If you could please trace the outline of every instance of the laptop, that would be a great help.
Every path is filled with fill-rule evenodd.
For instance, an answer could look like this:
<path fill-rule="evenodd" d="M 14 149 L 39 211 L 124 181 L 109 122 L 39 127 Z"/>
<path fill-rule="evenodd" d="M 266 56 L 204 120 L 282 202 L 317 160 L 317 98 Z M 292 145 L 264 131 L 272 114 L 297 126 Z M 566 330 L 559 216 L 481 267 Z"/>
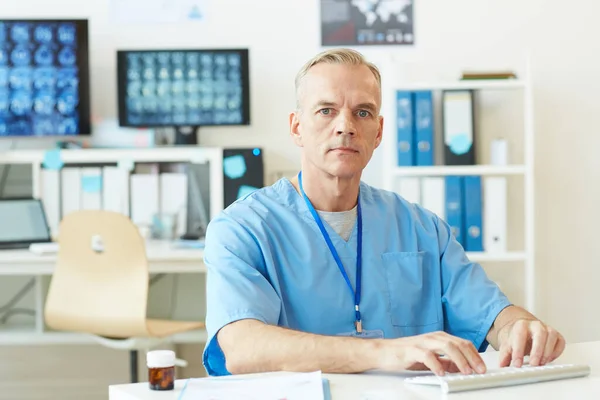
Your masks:
<path fill-rule="evenodd" d="M 10 198 L 8 199 L 0 199 L 0 249 L 27 249 L 32 243 L 48 243 L 52 242 L 52 238 L 44 209 L 41 200 L 30 198 Z"/>

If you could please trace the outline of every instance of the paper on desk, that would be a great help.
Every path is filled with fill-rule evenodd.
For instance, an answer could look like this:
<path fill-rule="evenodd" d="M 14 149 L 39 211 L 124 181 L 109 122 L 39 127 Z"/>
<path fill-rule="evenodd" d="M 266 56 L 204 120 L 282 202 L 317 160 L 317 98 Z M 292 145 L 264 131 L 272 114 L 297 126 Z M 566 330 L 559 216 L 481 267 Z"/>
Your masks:
<path fill-rule="evenodd" d="M 218 378 L 208 378 L 190 379 L 178 400 L 288 400 L 324 400 L 322 375 L 320 371 L 308 373 L 299 373 L 262 377 L 240 378 L 236 377 Z"/>

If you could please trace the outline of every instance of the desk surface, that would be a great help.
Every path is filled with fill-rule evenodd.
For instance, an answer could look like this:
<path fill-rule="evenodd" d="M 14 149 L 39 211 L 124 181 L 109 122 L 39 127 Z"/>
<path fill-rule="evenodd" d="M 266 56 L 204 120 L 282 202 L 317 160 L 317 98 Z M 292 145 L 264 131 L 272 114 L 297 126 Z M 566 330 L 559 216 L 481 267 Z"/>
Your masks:
<path fill-rule="evenodd" d="M 175 242 L 167 241 L 151 241 L 147 242 L 146 247 L 150 273 L 201 273 L 206 271 L 203 262 L 203 250 L 194 248 L 184 248 L 176 247 Z M 56 254 L 37 255 L 26 249 L 21 249 L 17 250 L 0 250 L 0 275 L 51 275 L 54 270 L 54 266 L 56 259 Z"/>
<path fill-rule="evenodd" d="M 491 400 L 522 399 L 565 399 L 569 400 L 578 399 L 600 399 L 600 342 L 589 342 L 568 345 L 564 353 L 555 363 L 561 364 L 570 363 L 586 364 L 591 366 L 591 375 L 587 377 L 517 386 L 458 393 L 447 395 L 442 394 L 438 388 L 405 386 L 399 374 L 373 372 L 353 375 L 325 375 L 330 381 L 332 400 L 417 400 L 450 399 L 470 400 L 481 399 Z M 161 392 L 149 390 L 146 382 L 134 384 L 115 385 L 109 386 L 109 400 L 176 400 L 185 380 L 177 380 L 175 391 Z M 488 352 L 483 354 L 484 359 L 489 368 L 497 368 L 497 352 Z"/>

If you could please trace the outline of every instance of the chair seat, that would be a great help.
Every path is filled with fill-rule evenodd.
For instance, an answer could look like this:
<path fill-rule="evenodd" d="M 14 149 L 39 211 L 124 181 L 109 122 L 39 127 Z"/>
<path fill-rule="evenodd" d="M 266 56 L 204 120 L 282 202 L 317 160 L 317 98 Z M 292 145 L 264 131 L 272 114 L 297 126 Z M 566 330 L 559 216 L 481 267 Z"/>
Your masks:
<path fill-rule="evenodd" d="M 149 336 L 154 337 L 162 337 L 197 329 L 201 329 L 205 327 L 205 322 L 189 321 L 159 320 L 160 319 L 147 319 L 146 323 Z"/>

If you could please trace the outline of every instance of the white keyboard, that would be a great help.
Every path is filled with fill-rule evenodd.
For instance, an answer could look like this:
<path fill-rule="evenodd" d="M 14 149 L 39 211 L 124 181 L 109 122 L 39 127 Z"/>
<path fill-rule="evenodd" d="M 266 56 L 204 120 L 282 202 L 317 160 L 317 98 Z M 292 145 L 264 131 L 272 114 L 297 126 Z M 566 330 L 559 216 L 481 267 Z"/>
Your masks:
<path fill-rule="evenodd" d="M 40 255 L 47 254 L 53 254 L 57 253 L 59 248 L 59 244 L 56 242 L 47 242 L 43 243 L 32 243 L 29 247 L 29 251 L 36 254 Z"/>
<path fill-rule="evenodd" d="M 459 373 L 452 373 L 441 376 L 431 375 L 406 378 L 403 382 L 410 384 L 440 386 L 444 393 L 458 392 L 472 390 L 527 384 L 548 381 L 588 376 L 591 371 L 590 367 L 586 365 L 564 364 L 558 364 L 556 365 L 534 366 L 526 365 L 520 368 L 512 367 L 507 367 L 494 370 L 489 370 L 484 374 L 476 374 L 466 375 Z"/>

